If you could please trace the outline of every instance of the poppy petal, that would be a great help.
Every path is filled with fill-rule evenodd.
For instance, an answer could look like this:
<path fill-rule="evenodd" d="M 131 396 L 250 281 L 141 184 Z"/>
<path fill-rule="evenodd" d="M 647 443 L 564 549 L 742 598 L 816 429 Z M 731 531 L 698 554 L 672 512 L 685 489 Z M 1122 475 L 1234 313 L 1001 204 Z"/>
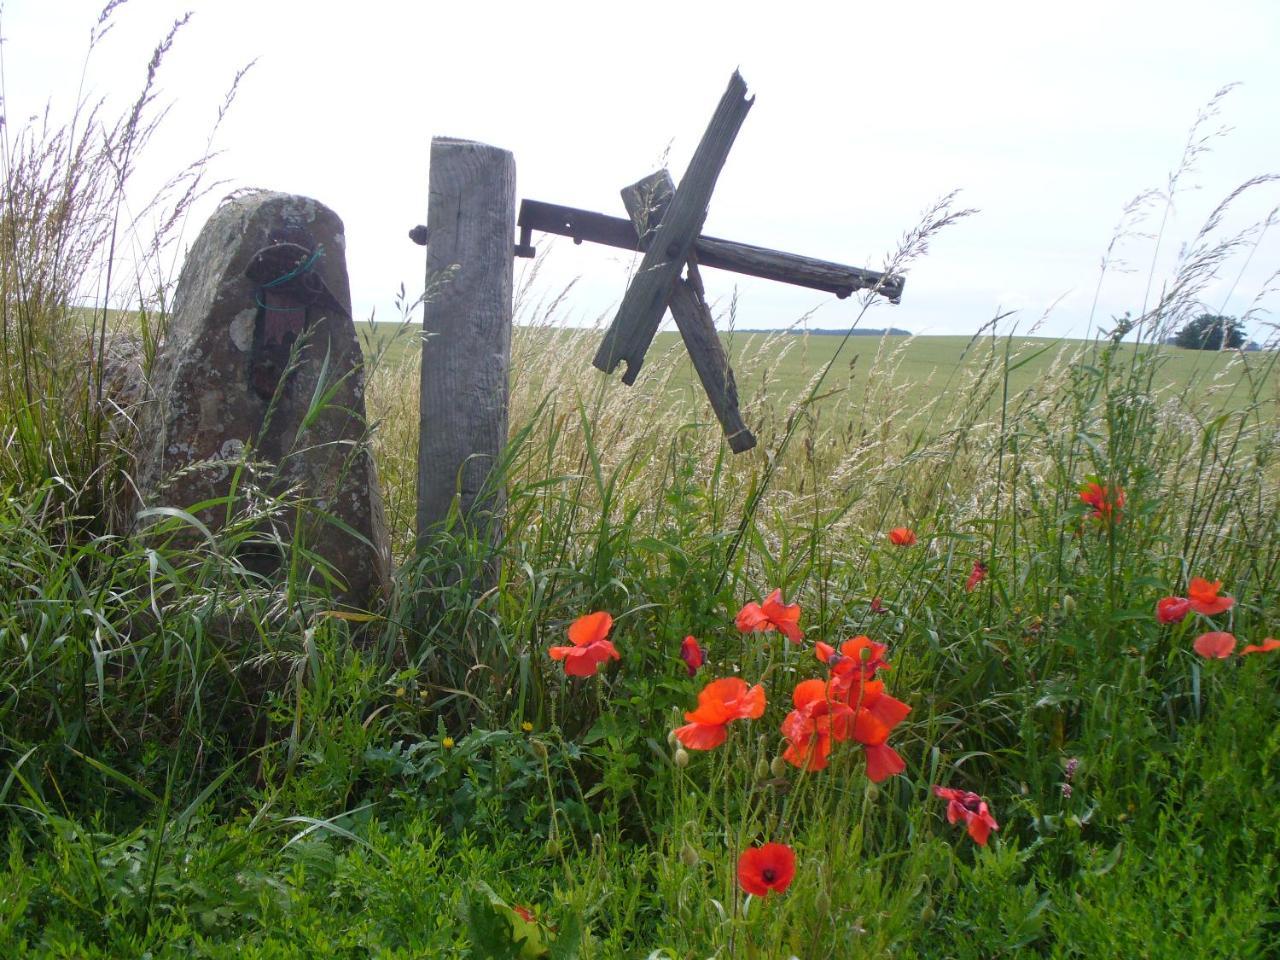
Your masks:
<path fill-rule="evenodd" d="M 568 629 L 568 637 L 575 646 L 582 646 L 602 640 L 607 636 L 611 628 L 613 620 L 609 613 L 602 611 L 598 611 L 578 618 Z"/>
<path fill-rule="evenodd" d="M 1188 596 L 1192 610 L 1203 615 L 1212 616 L 1230 609 L 1234 604 L 1234 598 L 1220 595 L 1221 581 L 1209 581 L 1201 577 L 1192 577 L 1188 585 Z"/>
<path fill-rule="evenodd" d="M 757 719 L 763 715 L 766 705 L 766 697 L 764 688 L 762 684 L 757 684 L 749 689 L 737 702 L 734 717 L 738 719 Z"/>
<path fill-rule="evenodd" d="M 610 659 L 619 660 L 621 656 L 611 641 L 605 640 L 598 640 L 582 648 L 583 654 L 600 663 Z"/>
<path fill-rule="evenodd" d="M 853 738 L 865 746 L 873 746 L 883 744 L 891 732 L 891 728 L 878 717 L 867 709 L 858 709 L 853 725 Z"/>
<path fill-rule="evenodd" d="M 768 620 L 759 603 L 752 601 L 744 605 L 737 615 L 735 622 L 738 630 L 745 633 L 768 629 Z"/>
<path fill-rule="evenodd" d="M 723 724 L 710 724 L 693 722 L 674 730 L 675 735 L 686 748 L 697 750 L 710 750 L 724 743 L 727 738 L 727 726 Z"/>
<path fill-rule="evenodd" d="M 890 729 L 898 725 L 910 713 L 912 708 L 908 705 L 888 695 L 881 695 L 865 708 Z"/>
<path fill-rule="evenodd" d="M 736 702 L 748 692 L 747 683 L 740 678 L 731 677 L 714 680 L 707 684 L 699 694 L 697 708 L 685 714 L 685 719 L 692 722 L 718 724 L 726 723 L 733 718 Z"/>
<path fill-rule="evenodd" d="M 570 648 L 570 652 L 564 657 L 565 673 L 570 676 L 593 676 L 598 670 L 601 662 L 592 655 L 590 648 Z"/>
<path fill-rule="evenodd" d="M 1208 659 L 1225 659 L 1230 656 L 1236 645 L 1236 639 L 1232 634 L 1225 632 L 1208 632 L 1197 637 L 1193 644 L 1194 651 L 1201 656 Z"/>
<path fill-rule="evenodd" d="M 969 815 L 967 827 L 969 835 L 980 846 L 986 846 L 991 830 L 998 830 L 999 826 L 995 820 L 990 814 L 986 803 L 982 802 L 977 813 Z"/>
<path fill-rule="evenodd" d="M 886 744 L 867 745 L 864 749 L 866 757 L 866 771 L 868 779 L 875 783 L 879 783 L 891 776 L 902 773 L 905 769 L 905 763 L 897 752 Z"/>
<path fill-rule="evenodd" d="M 1185 598 L 1173 596 L 1167 596 L 1158 601 L 1156 608 L 1156 619 L 1162 624 L 1171 624 L 1180 622 L 1187 616 L 1191 609 L 1192 605 L 1191 601 Z"/>
<path fill-rule="evenodd" d="M 1223 596 L 1204 600 L 1190 598 L 1190 607 L 1197 612 L 1206 616 L 1213 616 L 1231 609 L 1234 604 L 1234 598 Z"/>
<path fill-rule="evenodd" d="M 827 685 L 823 680 L 815 678 L 803 681 L 797 684 L 793 692 L 793 703 L 797 709 L 804 710 L 817 703 L 825 702 L 827 698 Z"/>
<path fill-rule="evenodd" d="M 694 676 L 706 660 L 705 650 L 701 647 L 693 636 L 689 635 L 682 641 L 680 655 L 686 664 L 687 672 L 690 677 Z"/>

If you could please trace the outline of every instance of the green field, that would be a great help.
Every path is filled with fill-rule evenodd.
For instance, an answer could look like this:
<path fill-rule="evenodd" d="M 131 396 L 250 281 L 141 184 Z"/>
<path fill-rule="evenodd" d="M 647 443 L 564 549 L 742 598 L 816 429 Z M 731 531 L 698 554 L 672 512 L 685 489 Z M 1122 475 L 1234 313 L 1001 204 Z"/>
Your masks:
<path fill-rule="evenodd" d="M 741 404 L 745 408 L 759 401 L 789 403 L 801 397 L 813 383 L 813 378 L 830 365 L 819 393 L 854 402 L 870 389 L 889 392 L 908 409 L 917 412 L 939 397 L 968 399 L 972 379 L 986 374 L 1007 375 L 1007 396 L 1015 397 L 1078 362 L 1090 346 L 1089 341 L 1030 337 L 894 336 L 842 336 L 781 333 L 721 333 L 736 374 Z M 1160 360 L 1152 386 L 1156 397 L 1211 397 L 1218 409 L 1237 409 L 1258 392 L 1274 400 L 1280 387 L 1276 352 L 1198 351 L 1173 347 L 1123 344 L 1115 355 L 1120 366 L 1132 363 L 1136 350 L 1155 351 Z M 598 331 L 517 326 L 514 334 L 515 378 L 532 377 L 541 384 L 541 360 L 549 355 L 563 364 L 567 353 L 593 377 L 589 359 L 602 334 Z M 658 332 L 648 353 L 646 369 L 677 393 L 698 397 L 701 389 L 677 331 Z M 416 331 L 387 324 L 360 327 L 366 345 L 391 344 L 388 360 L 404 363 L 417 346 Z"/>
<path fill-rule="evenodd" d="M 855 393 L 865 388 L 873 372 L 895 385 L 908 385 L 907 399 L 915 405 L 954 391 L 969 374 L 990 365 L 999 369 L 1009 357 L 1009 393 L 1020 394 L 1089 346 L 1086 341 L 1020 337 L 995 339 L 943 336 L 844 337 L 828 335 L 793 335 L 739 334 L 723 337 L 736 367 L 768 370 L 777 392 L 789 398 L 798 395 L 818 372 L 838 356 L 824 385 L 825 390 L 838 385 Z M 1164 346 L 1158 389 L 1180 391 L 1196 387 L 1220 389 L 1237 383 L 1247 368 L 1274 381 L 1276 355 L 1271 353 L 1204 352 Z M 660 353 L 680 346 L 678 333 L 663 333 L 656 336 L 653 350 Z M 743 402 L 750 402 L 755 381 L 749 376 L 738 377 Z M 692 369 L 685 363 L 681 369 L 681 381 L 697 382 Z M 1130 359 L 1136 346 L 1122 349 L 1117 357 L 1122 364 Z"/>

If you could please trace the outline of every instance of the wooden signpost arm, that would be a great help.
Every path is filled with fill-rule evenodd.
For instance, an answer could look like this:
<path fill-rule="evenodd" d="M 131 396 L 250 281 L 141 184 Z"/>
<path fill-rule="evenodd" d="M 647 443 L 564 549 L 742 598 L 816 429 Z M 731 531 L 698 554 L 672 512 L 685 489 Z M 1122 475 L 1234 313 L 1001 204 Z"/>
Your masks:
<path fill-rule="evenodd" d="M 612 372 L 622 360 L 628 365 L 622 381 L 629 385 L 634 383 L 667 306 L 673 283 L 687 259 L 693 243 L 701 230 L 716 181 L 738 132 L 754 100 L 746 97 L 746 85 L 740 75 L 735 71 L 706 131 L 641 263 L 638 273 L 629 286 L 619 309 L 593 361 L 594 366 L 605 372 Z"/>
<path fill-rule="evenodd" d="M 684 280 L 677 275 L 669 292 L 668 304 L 692 362 L 734 454 L 754 448 L 757 440 L 742 420 L 734 376 L 697 277 L 697 267 L 691 259 L 689 266 L 690 280 Z M 662 170 L 622 190 L 623 202 L 642 243 L 658 229 L 675 190 L 675 185 L 667 171 Z"/>
<path fill-rule="evenodd" d="M 700 265 L 831 293 L 842 299 L 859 290 L 872 290 L 895 304 L 901 300 L 904 283 L 903 277 L 700 234 L 694 241 L 693 250 Z M 638 243 L 633 226 L 625 219 L 595 212 L 526 198 L 521 202 L 518 224 L 528 236 L 535 230 L 572 238 L 576 244 L 586 241 L 632 251 L 649 249 L 647 239 Z M 516 255 L 531 257 L 537 252 L 530 244 L 517 247 Z M 425 227 L 417 227 L 411 235 L 421 237 Z"/>

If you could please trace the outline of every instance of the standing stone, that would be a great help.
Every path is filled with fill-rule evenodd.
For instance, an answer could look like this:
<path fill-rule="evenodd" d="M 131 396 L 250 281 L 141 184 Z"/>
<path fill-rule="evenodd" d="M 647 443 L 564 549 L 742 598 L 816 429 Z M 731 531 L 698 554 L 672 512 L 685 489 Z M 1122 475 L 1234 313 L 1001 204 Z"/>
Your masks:
<path fill-rule="evenodd" d="M 210 218 L 187 256 L 176 291 L 174 311 L 153 371 L 154 400 L 143 414 L 138 474 L 145 505 L 188 509 L 211 500 L 222 501 L 195 514 L 214 530 L 265 492 L 289 505 L 265 522 L 285 544 L 295 541 L 322 559 L 342 586 L 332 589 L 336 602 L 366 609 L 388 590 L 391 558 L 374 464 L 367 445 L 362 356 L 351 316 L 342 222 L 335 213 L 313 199 L 255 190 L 227 201 Z M 281 552 L 260 541 L 239 555 L 249 568 L 272 573 L 282 561 Z M 323 585 L 321 573 L 310 570 L 311 583 Z"/>

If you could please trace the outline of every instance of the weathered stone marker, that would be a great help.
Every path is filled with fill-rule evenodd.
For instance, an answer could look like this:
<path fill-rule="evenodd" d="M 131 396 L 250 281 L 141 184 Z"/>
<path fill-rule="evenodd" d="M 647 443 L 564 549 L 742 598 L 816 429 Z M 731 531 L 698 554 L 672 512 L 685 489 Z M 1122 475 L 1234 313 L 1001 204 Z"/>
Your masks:
<path fill-rule="evenodd" d="M 374 464 L 367 446 L 362 357 L 351 316 L 342 222 L 333 211 L 309 198 L 256 190 L 225 202 L 208 221 L 190 250 L 180 276 L 166 339 L 157 356 L 153 378 L 154 400 L 142 412 L 139 487 L 146 505 L 195 508 L 210 501 L 220 501 L 196 511 L 197 518 L 215 530 L 241 506 L 250 483 L 306 504 L 276 518 L 277 533 L 286 543 L 295 540 L 322 560 L 327 570 L 308 572 L 317 586 L 330 574 L 338 583 L 330 586 L 337 602 L 360 608 L 370 607 L 388 589 L 391 559 Z M 245 563 L 265 574 L 280 558 L 257 548 Z"/>

